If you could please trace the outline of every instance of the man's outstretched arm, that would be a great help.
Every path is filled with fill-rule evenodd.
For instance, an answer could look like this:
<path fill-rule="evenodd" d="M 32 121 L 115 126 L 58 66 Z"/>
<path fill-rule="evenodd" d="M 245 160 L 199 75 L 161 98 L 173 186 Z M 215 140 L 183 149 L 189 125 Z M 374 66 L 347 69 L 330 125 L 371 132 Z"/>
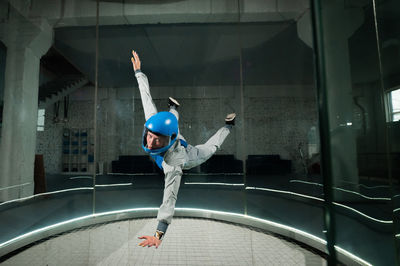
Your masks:
<path fill-rule="evenodd" d="M 163 202 L 159 210 L 157 218 L 158 224 L 155 235 L 153 236 L 142 236 L 138 239 L 146 239 L 138 245 L 145 247 L 146 246 L 150 247 L 155 245 L 157 249 L 159 245 L 160 245 L 174 214 L 176 200 L 180 185 L 182 173 L 182 169 L 181 166 L 171 166 L 163 162 L 163 166 L 165 174 L 165 185 L 164 189 Z"/>
<path fill-rule="evenodd" d="M 157 113 L 157 109 L 152 99 L 150 92 L 150 88 L 148 80 L 145 74 L 141 72 L 141 62 L 138 54 L 133 49 L 131 60 L 134 72 L 138 83 L 143 107 L 145 115 L 145 119 L 146 121 L 152 116 Z"/>

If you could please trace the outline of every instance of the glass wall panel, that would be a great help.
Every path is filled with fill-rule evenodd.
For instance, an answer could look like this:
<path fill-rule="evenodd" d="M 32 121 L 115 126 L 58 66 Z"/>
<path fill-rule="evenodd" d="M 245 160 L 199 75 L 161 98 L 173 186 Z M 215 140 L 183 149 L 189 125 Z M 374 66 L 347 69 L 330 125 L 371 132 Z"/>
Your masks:
<path fill-rule="evenodd" d="M 282 9 L 282 16 L 276 21 L 272 22 L 270 17 L 263 18 L 265 21 L 250 26 L 245 22 L 241 23 L 243 80 L 244 124 L 244 146 L 246 158 L 246 182 L 248 214 L 284 225 L 293 227 L 324 239 L 323 218 L 323 184 L 320 171 L 320 157 L 316 92 L 315 88 L 310 14 L 308 6 L 297 6 L 290 15 L 288 10 Z"/>
<path fill-rule="evenodd" d="M 179 192 L 175 189 L 169 197 L 177 197 L 176 207 L 203 209 L 239 213 L 244 214 L 244 188 L 240 147 L 243 117 L 239 116 L 237 124 L 233 129 L 225 128 L 225 116 L 230 113 L 239 113 L 241 102 L 240 85 L 241 77 L 237 2 L 228 7 L 192 1 L 168 1 L 155 5 L 151 2 L 134 3 L 113 1 L 113 3 L 100 2 L 99 39 L 99 77 L 96 137 L 96 148 L 99 173 L 96 177 L 96 212 L 137 208 L 159 208 L 163 201 L 164 187 L 179 186 Z M 148 131 L 144 132 L 144 125 L 147 119 L 159 112 L 164 112 L 173 119 L 178 115 L 179 123 L 179 136 L 169 142 L 175 146 L 177 155 L 156 151 L 169 144 L 149 146 Z M 141 72 L 134 71 L 131 59 L 133 50 L 137 52 Z M 183 168 L 182 178 L 170 172 Z M 161 163 L 167 156 L 174 156 L 166 166 Z M 174 98 L 178 103 L 171 107 L 169 97 Z M 113 13 L 109 10 L 124 10 L 124 13 Z M 160 130 L 149 133 L 166 134 Z M 220 148 L 213 157 L 218 145 Z M 155 155 L 149 157 L 149 151 Z"/>
<path fill-rule="evenodd" d="M 5 77 L 6 57 L 7 53 L 7 48 L 2 41 L 1 43 L 0 41 L 0 139 L 1 137 L 2 117 L 3 113 L 4 103 L 4 95 Z"/>
<path fill-rule="evenodd" d="M 382 96 L 385 106 L 386 126 L 384 134 L 386 135 L 386 156 L 387 174 L 391 188 L 391 195 L 393 212 L 394 234 L 395 251 L 397 263 L 400 264 L 400 166 L 400 145 L 399 141 L 400 131 L 400 46 L 400 1 L 378 1 L 375 6 L 376 14 L 377 30 L 380 64 L 381 68 Z"/>
<path fill-rule="evenodd" d="M 150 157 L 146 150 L 147 136 L 143 126 L 146 121 L 144 112 L 149 112 L 148 118 L 160 111 L 169 111 L 168 98 L 173 96 L 179 103 L 179 146 L 188 145 L 176 207 L 212 210 L 249 215 L 296 228 L 323 239 L 322 213 L 323 201 L 315 87 L 314 87 L 311 25 L 308 5 L 289 6 L 283 9 L 271 11 L 270 16 L 254 16 L 259 7 L 237 2 L 228 7 L 181 1 L 155 5 L 143 3 L 138 4 L 115 1 L 111 3 L 101 2 L 99 6 L 99 45 L 96 142 L 97 165 L 95 207 L 97 213 L 135 208 L 158 208 L 163 200 L 165 182 L 164 165 L 157 166 L 157 155 Z M 226 131 L 224 117 L 231 113 L 237 113 L 236 124 L 222 143 Z M 141 73 L 135 73 L 131 61 L 133 49 L 139 54 Z M 220 147 L 215 154 L 209 153 L 210 143 Z M 146 102 L 149 92 L 157 109 L 152 110 L 152 104 Z M 201 156 L 212 156 L 201 165 Z M 150 88 L 146 89 L 146 81 L 143 74 L 147 76 Z M 191 145 L 196 146 L 195 151 L 190 151 Z M 118 10 L 115 14 L 109 10 Z M 214 135 L 218 140 L 210 139 Z"/>
<path fill-rule="evenodd" d="M 86 178 L 88 169 L 74 167 L 76 161 L 83 160 L 79 152 L 84 142 L 81 128 L 91 127 L 90 117 L 93 116 L 93 108 L 87 111 L 80 108 L 80 101 L 93 101 L 88 89 L 83 87 L 90 82 L 82 69 L 76 67 L 74 56 L 66 50 L 62 50 L 62 44 L 68 41 L 59 34 L 64 28 L 59 11 L 66 7 L 59 3 L 47 6 L 45 1 L 37 1 L 28 5 L 11 1 L 0 1 L 0 41 L 0 121 L 1 134 L 0 165 L 0 217 L 1 231 L 0 243 L 3 248 L 3 242 L 44 227 L 92 213 L 92 181 Z M 66 38 L 71 42 L 83 41 L 82 35 L 76 35 Z M 94 53 L 94 46 L 86 43 L 87 53 Z M 78 55 L 85 51 L 77 49 L 75 51 Z M 70 16 L 77 15 L 72 12 Z"/>
<path fill-rule="evenodd" d="M 0 250 L 10 240 L 43 227 L 79 217 L 111 211 L 150 208 L 162 223 L 170 224 L 174 208 L 204 210 L 238 214 L 246 218 L 256 217 L 305 232 L 347 251 L 374 265 L 400 264 L 400 166 L 398 137 L 400 120 L 399 31 L 400 4 L 394 0 L 372 1 L 316 0 L 317 5 L 316 36 L 311 36 L 310 6 L 307 1 L 206 1 L 32 1 L 28 3 L 0 0 Z M 313 46 L 320 43 L 318 58 L 322 63 L 314 74 Z M 323 225 L 323 216 L 332 217 L 333 225 Z M 329 212 L 329 191 L 333 191 L 333 209 Z M 153 231 L 140 233 L 154 235 Z M 313 42 L 313 37 L 323 42 Z"/>
<path fill-rule="evenodd" d="M 318 11 L 321 19 L 320 32 L 322 52 L 319 56 L 325 60 L 320 71 L 326 79 L 326 87 L 322 87 L 327 98 L 327 102 L 323 102 L 328 113 L 320 114 L 327 123 L 328 142 L 330 153 L 325 153 L 331 167 L 327 178 L 332 177 L 333 205 L 334 217 L 336 232 L 333 231 L 336 247 L 344 249 L 374 265 L 395 265 L 395 258 L 393 208 L 395 199 L 393 191 L 398 191 L 398 183 L 393 174 L 396 167 L 395 148 L 390 143 L 396 140 L 391 137 L 391 127 L 388 123 L 387 102 L 389 89 L 395 89 L 395 85 L 389 86 L 388 78 L 396 75 L 396 60 L 388 52 L 385 56 L 391 59 L 384 63 L 382 39 L 378 39 L 378 30 L 375 26 L 376 18 L 386 25 L 392 25 L 390 18 L 383 14 L 380 18 L 375 16 L 375 1 L 328 1 L 322 0 Z M 394 18 L 395 10 L 395 1 L 379 1 L 378 9 L 387 9 Z M 394 32 L 386 28 L 387 39 Z"/>

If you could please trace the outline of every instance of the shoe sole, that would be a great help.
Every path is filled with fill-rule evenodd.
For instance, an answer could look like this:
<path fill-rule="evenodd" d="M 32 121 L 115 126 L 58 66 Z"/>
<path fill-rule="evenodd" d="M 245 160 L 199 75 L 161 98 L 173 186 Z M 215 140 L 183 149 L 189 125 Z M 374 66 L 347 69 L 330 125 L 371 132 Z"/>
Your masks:
<path fill-rule="evenodd" d="M 180 106 L 180 105 L 177 100 L 171 97 L 169 97 L 169 100 L 175 104 L 176 106 Z"/>
<path fill-rule="evenodd" d="M 229 122 L 234 120 L 236 116 L 236 113 L 230 113 L 232 114 L 228 114 L 225 119 L 226 122 Z"/>

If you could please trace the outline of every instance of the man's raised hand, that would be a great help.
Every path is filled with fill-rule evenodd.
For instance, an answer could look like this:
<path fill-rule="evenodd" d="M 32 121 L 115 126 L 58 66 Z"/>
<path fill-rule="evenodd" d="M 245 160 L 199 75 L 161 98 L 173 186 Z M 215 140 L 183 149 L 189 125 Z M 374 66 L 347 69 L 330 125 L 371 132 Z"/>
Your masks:
<path fill-rule="evenodd" d="M 134 71 L 139 70 L 140 70 L 141 66 L 141 62 L 137 53 L 135 52 L 137 51 L 132 50 L 132 53 L 133 57 L 132 55 L 131 60 L 133 67 Z"/>

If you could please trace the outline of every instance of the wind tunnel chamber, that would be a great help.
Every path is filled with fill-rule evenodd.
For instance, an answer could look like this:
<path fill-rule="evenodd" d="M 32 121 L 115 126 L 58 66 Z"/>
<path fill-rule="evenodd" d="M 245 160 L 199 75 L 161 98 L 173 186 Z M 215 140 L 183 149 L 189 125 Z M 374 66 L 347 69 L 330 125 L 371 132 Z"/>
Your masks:
<path fill-rule="evenodd" d="M 6 265 L 29 262 L 34 265 L 67 264 L 70 257 L 78 258 L 73 264 L 134 264 L 263 265 L 267 264 L 320 265 L 330 264 L 381 265 L 399 264 L 399 162 L 397 136 L 399 124 L 399 34 L 397 25 L 400 6 L 395 0 L 327 1 L 202 1 L 184 0 L 150 1 L 31 1 L 29 6 L 1 0 L 0 87 L 1 136 L 0 179 L 0 231 L 0 261 Z M 225 124 L 226 114 L 236 113 L 235 124 L 216 152 L 206 162 L 184 171 L 171 185 L 179 187 L 174 216 L 160 247 L 147 249 L 138 246 L 141 236 L 154 234 L 158 223 L 156 219 L 166 186 L 164 172 L 142 147 L 145 118 L 142 97 L 131 61 L 132 49 L 140 55 L 142 73 L 147 76 L 151 96 L 158 112 L 169 111 L 168 100 L 171 96 L 179 102 L 179 132 L 187 144 L 194 146 L 204 144 Z M 219 241 L 228 243 L 221 247 Z"/>

